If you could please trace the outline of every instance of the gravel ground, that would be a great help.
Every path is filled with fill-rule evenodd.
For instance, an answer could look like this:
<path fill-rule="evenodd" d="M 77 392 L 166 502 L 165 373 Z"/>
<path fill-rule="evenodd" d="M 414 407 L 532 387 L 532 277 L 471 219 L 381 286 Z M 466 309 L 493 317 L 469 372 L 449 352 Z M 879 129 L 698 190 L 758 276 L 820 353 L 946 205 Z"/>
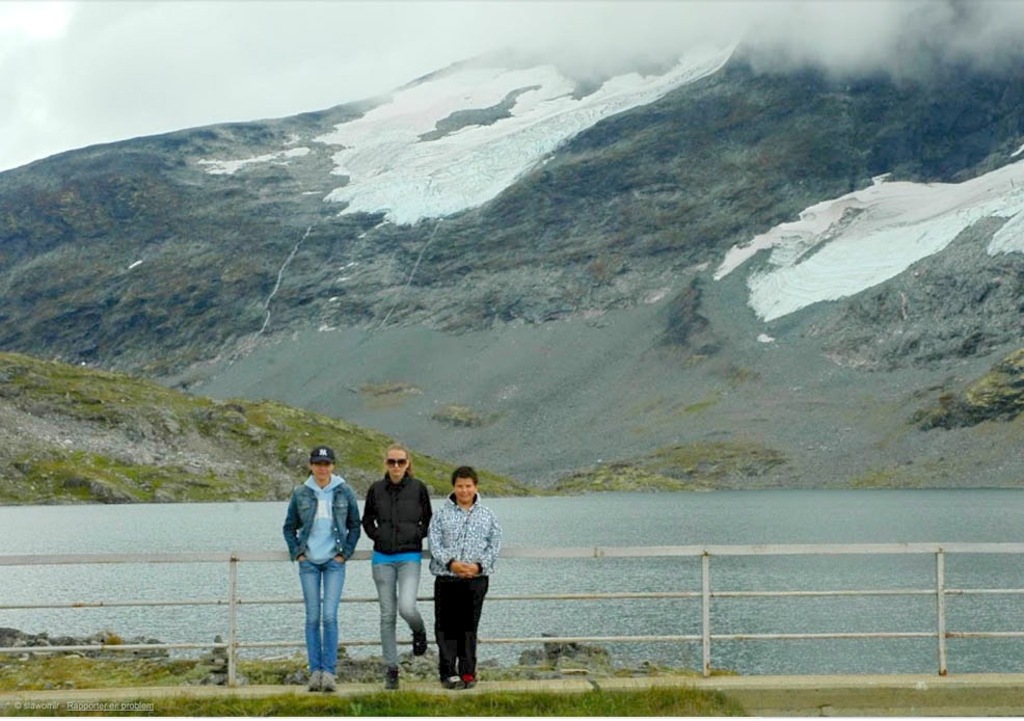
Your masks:
<path fill-rule="evenodd" d="M 596 316 L 452 335 L 419 327 L 301 333 L 261 345 L 244 358 L 217 368 L 191 391 L 213 397 L 272 398 L 384 431 L 421 451 L 456 462 L 482 466 L 543 487 L 579 468 L 645 455 L 662 446 L 700 441 L 756 442 L 784 453 L 789 462 L 761 476 L 729 480 L 734 487 L 844 487 L 870 484 L 933 487 L 1015 487 L 1024 479 L 1024 463 L 1014 449 L 1021 432 L 1018 423 L 991 423 L 965 430 L 920 432 L 907 423 L 914 411 L 937 398 L 941 382 L 965 382 L 988 370 L 1001 353 L 966 361 L 952 369 L 874 372 L 841 367 L 826 358 L 811 332 L 825 303 L 765 326 L 743 304 L 743 288 L 727 281 L 713 284 L 701 307 L 711 321 L 718 351 L 700 359 L 660 344 L 667 304 L 665 300 Z M 431 417 L 448 404 L 463 405 L 494 421 L 484 426 L 455 428 Z M 388 401 L 361 391 L 366 385 L 390 382 L 407 383 L 413 390 Z"/>

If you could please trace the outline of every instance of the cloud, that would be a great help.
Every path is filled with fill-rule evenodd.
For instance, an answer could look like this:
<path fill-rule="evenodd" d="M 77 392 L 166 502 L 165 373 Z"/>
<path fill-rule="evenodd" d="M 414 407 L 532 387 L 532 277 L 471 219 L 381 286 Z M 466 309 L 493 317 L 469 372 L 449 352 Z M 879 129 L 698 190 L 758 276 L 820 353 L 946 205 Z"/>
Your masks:
<path fill-rule="evenodd" d="M 381 94 L 452 63 L 505 48 L 550 58 L 579 76 L 601 77 L 634 62 L 661 62 L 700 41 L 725 45 L 744 35 L 759 49 L 760 62 L 816 63 L 838 72 L 882 69 L 905 73 L 922 47 L 984 62 L 998 62 L 1013 50 L 1024 29 L 1024 2 L 989 0 L 517 0 L 282 1 L 244 2 L 205 0 L 129 2 L 92 0 L 77 2 L 0 2 L 0 171 L 65 149 L 214 123 L 289 116 Z"/>
<path fill-rule="evenodd" d="M 16 2 L 0 3 L 0 38 L 7 45 L 24 41 L 43 40 L 58 37 L 64 33 L 72 12 L 69 2 L 39 1 L 33 2 Z"/>
<path fill-rule="evenodd" d="M 486 48 L 486 34 L 465 29 L 456 11 L 470 3 L 304 2 L 94 2 L 69 3 L 72 12 L 64 30 L 47 40 L 21 31 L 18 44 L 0 52 L 0 148 L 0 170 L 68 148 L 220 122 L 241 121 L 296 114 L 378 94 Z"/>
<path fill-rule="evenodd" d="M 859 0 L 855 2 L 766 3 L 751 16 L 748 39 L 755 49 L 759 67 L 778 69 L 808 65 L 819 66 L 838 75 L 881 72 L 896 77 L 914 76 L 933 69 L 938 61 L 970 62 L 982 66 L 991 66 L 1019 56 L 1020 38 L 1024 32 L 1024 4 L 1016 0 Z"/>

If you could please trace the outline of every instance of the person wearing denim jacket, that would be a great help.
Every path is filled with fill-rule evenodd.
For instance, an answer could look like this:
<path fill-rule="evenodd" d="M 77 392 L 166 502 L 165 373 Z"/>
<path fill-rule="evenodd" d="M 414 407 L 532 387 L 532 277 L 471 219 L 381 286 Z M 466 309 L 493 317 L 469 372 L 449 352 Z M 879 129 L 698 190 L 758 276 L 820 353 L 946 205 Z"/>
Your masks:
<path fill-rule="evenodd" d="M 449 689 L 465 689 L 475 687 L 477 636 L 483 601 L 489 587 L 489 575 L 493 572 L 501 546 L 502 530 L 494 513 L 479 502 L 477 473 L 470 466 L 461 466 L 452 473 L 453 492 L 434 514 L 429 525 L 430 570 L 434 577 L 435 635 L 439 653 L 438 671 L 442 685 Z"/>
<path fill-rule="evenodd" d="M 311 451 L 309 462 L 310 475 L 304 483 L 295 487 L 291 495 L 283 528 L 284 537 L 292 560 L 299 562 L 299 574 L 305 606 L 305 636 L 310 675 L 309 690 L 332 692 L 336 687 L 338 644 L 339 636 L 337 614 L 345 578 L 345 562 L 353 553 L 361 532 L 360 517 L 357 498 L 352 488 L 339 476 L 334 474 L 335 452 L 327 446 L 318 446 Z"/>

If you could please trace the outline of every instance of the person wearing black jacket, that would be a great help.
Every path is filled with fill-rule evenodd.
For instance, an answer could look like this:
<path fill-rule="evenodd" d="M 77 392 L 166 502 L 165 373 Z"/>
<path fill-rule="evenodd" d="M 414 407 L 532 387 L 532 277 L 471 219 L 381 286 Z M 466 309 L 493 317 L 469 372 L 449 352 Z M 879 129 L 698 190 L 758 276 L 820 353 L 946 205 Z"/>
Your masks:
<path fill-rule="evenodd" d="M 421 568 L 423 541 L 428 533 L 432 512 L 429 491 L 424 483 L 414 477 L 409 452 L 403 445 L 395 444 L 388 447 L 385 456 L 385 477 L 370 487 L 367 493 L 362 520 L 364 532 L 373 540 L 372 575 L 378 592 L 382 652 L 386 666 L 385 689 L 398 689 L 399 673 L 396 632 L 397 614 L 401 615 L 412 631 L 413 655 L 422 655 L 428 650 L 425 624 L 416 604 Z"/>

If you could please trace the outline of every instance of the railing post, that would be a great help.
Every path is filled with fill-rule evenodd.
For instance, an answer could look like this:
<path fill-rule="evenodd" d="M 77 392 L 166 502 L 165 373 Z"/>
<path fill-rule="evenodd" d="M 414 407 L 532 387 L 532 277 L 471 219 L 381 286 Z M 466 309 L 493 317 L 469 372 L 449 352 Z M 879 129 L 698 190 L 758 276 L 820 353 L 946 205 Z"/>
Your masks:
<path fill-rule="evenodd" d="M 938 654 L 938 672 L 940 676 L 946 676 L 948 671 L 947 666 L 947 659 L 946 638 L 947 634 L 946 625 L 945 582 L 945 574 L 944 551 L 940 548 L 936 553 L 936 598 L 937 620 Z"/>
<path fill-rule="evenodd" d="M 229 588 L 228 611 L 229 628 L 228 639 L 228 675 L 227 682 L 229 687 L 234 687 L 236 683 L 237 651 L 237 575 L 238 559 L 235 553 L 232 553 L 229 562 Z"/>
<path fill-rule="evenodd" d="M 709 677 L 711 673 L 711 636 L 710 625 L 711 621 L 710 608 L 710 554 L 705 551 L 702 556 L 701 572 L 702 580 L 702 626 L 701 630 L 702 642 L 702 672 L 704 677 Z"/>

